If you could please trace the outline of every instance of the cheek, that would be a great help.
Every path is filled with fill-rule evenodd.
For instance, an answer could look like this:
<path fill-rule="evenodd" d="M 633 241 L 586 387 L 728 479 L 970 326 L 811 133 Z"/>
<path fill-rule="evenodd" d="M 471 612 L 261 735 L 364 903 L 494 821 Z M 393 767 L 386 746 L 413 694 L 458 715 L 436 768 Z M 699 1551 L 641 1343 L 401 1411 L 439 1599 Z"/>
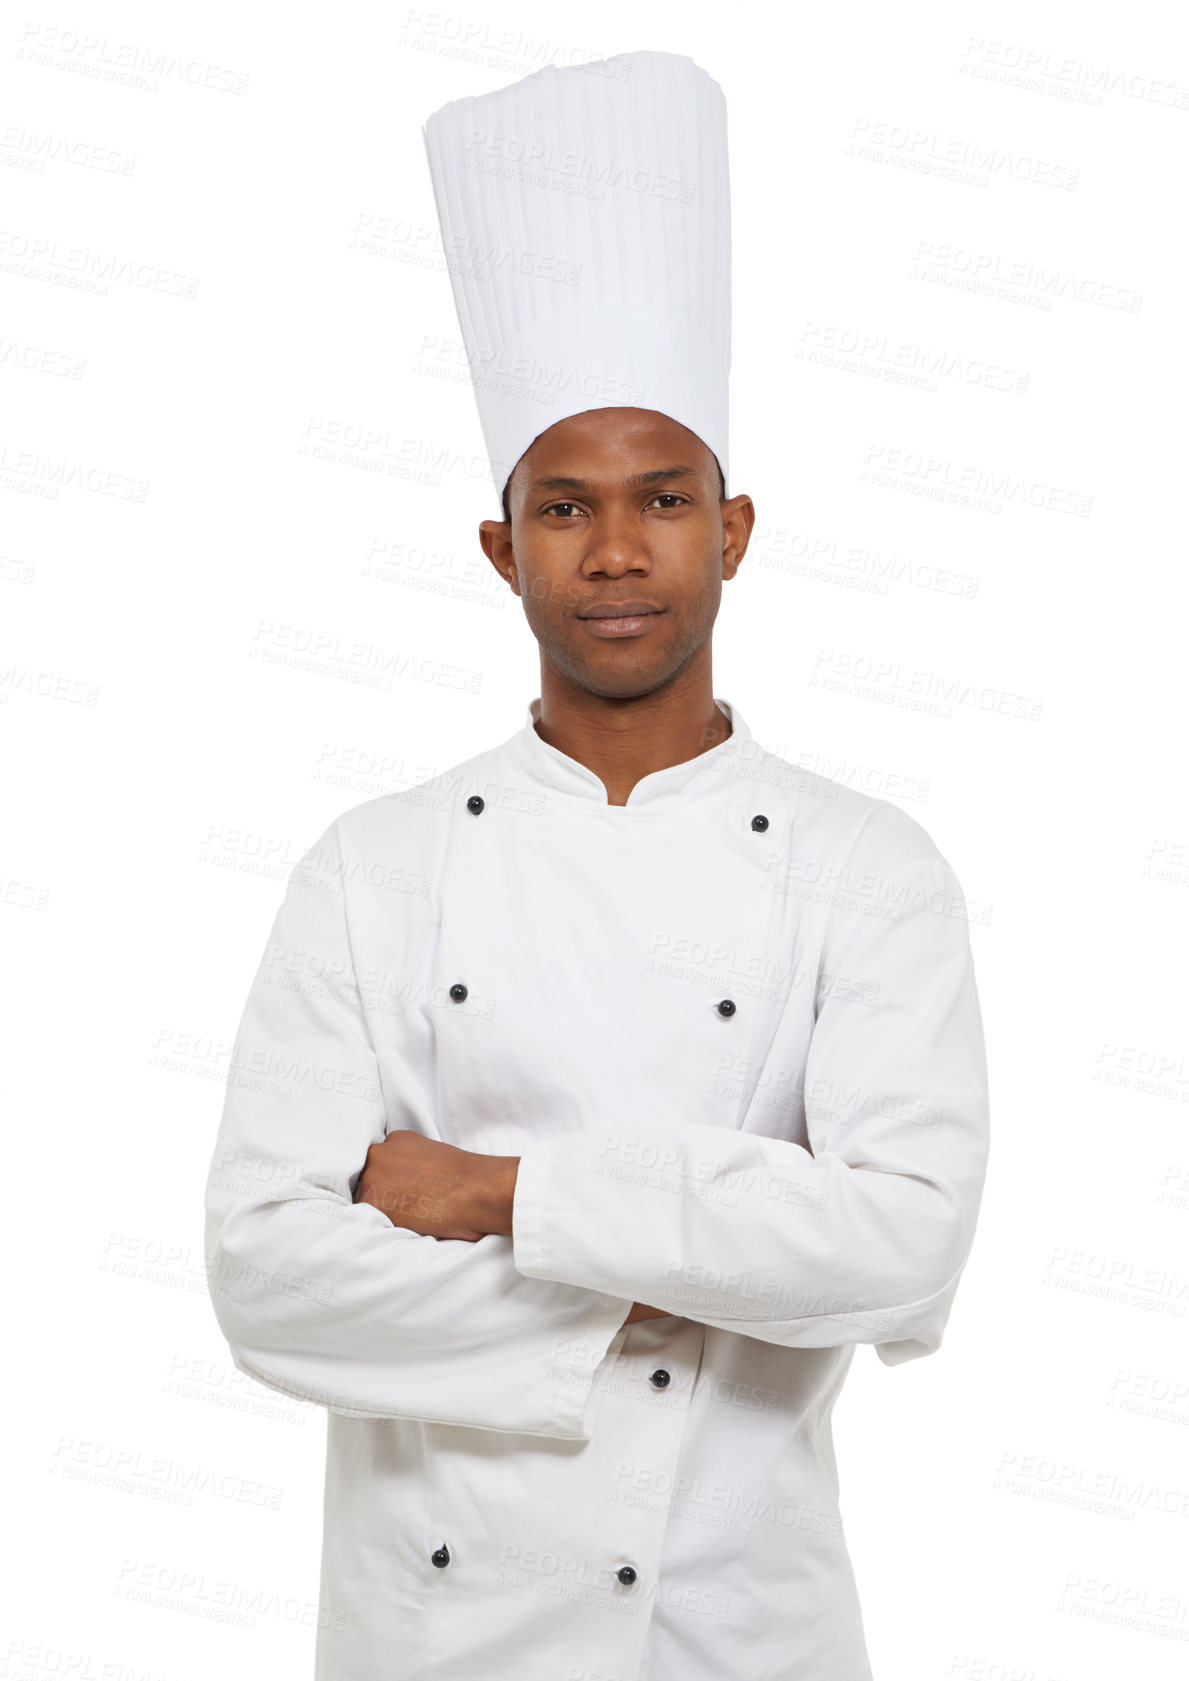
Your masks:
<path fill-rule="evenodd" d="M 554 557 L 552 564 L 541 565 L 539 557 L 533 557 L 526 565 L 518 561 L 521 592 L 527 614 L 545 619 L 559 616 L 579 605 L 580 595 L 569 566 L 563 568 Z"/>
<path fill-rule="evenodd" d="M 669 556 L 661 560 L 661 565 L 665 567 L 677 593 L 681 595 L 691 610 L 696 610 L 700 604 L 717 600 L 721 587 L 721 546 L 715 543 L 712 533 L 706 532 L 696 544 L 686 541 Z"/>

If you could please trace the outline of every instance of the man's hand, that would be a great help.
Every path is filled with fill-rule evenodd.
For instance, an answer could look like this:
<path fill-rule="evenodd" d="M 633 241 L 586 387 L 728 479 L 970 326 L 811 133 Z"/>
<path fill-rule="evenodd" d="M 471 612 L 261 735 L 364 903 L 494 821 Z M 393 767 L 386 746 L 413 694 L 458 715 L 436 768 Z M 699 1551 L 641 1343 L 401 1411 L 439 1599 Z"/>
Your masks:
<path fill-rule="evenodd" d="M 397 1130 L 370 1146 L 354 1196 L 354 1202 L 367 1202 L 380 1209 L 393 1225 L 436 1237 L 474 1241 L 489 1233 L 512 1235 L 512 1207 L 519 1157 L 487 1155 L 468 1151 L 408 1130 Z"/>

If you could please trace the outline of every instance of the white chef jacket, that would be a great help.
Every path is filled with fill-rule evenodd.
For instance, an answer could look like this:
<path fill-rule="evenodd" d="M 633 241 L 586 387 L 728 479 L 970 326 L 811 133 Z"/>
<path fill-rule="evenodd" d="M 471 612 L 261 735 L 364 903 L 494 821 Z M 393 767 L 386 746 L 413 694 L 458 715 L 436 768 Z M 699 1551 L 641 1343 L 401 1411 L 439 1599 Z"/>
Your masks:
<path fill-rule="evenodd" d="M 643 777 L 617 807 L 596 774 L 538 736 L 539 698 L 516 734 L 430 781 L 356 806 L 331 825 L 294 870 L 242 1017 L 207 1192 L 206 1253 L 214 1309 L 241 1372 L 329 1410 L 316 1681 L 872 1681 L 841 1516 L 830 1415 L 857 1344 L 870 1343 L 889 1367 L 937 1349 L 973 1238 L 988 1149 L 987 1067 L 961 888 L 927 832 L 896 806 L 803 770 L 762 749 L 731 702 L 718 700 L 733 732 L 711 750 Z M 352 1197 L 370 1143 L 407 1128 L 476 1152 L 520 1156 L 511 1233 L 468 1242 L 416 1234 Z M 622 1326 L 634 1300 L 671 1315 Z"/>

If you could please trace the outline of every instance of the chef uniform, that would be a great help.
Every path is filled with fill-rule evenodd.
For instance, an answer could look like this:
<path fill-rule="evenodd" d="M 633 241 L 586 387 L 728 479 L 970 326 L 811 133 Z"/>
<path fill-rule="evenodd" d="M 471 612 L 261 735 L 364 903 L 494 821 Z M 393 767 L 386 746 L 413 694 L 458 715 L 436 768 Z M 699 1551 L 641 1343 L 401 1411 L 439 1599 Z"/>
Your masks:
<path fill-rule="evenodd" d="M 242 1016 L 207 1192 L 207 1259 L 213 1306 L 239 1369 L 272 1389 L 325 1407 L 329 1424 L 316 1681 L 871 1681 L 856 1586 L 844 1540 L 830 1411 L 859 1343 L 890 1367 L 938 1348 L 973 1238 L 988 1149 L 986 1065 L 962 889 L 927 832 L 895 805 L 806 772 L 763 749 L 731 700 L 716 699 L 731 734 L 693 759 L 646 774 L 617 807 L 597 774 L 538 736 L 539 698 L 511 737 L 423 784 L 355 806 L 330 825 L 293 872 Z M 352 1196 L 370 1144 L 406 1128 L 476 1152 L 520 1157 L 511 1233 L 464 1242 L 416 1234 Z M 707 98 L 714 84 L 686 60 L 630 54 L 637 95 L 657 111 L 653 71 Z M 634 1300 L 669 1315 L 623 1326 Z M 584 72 L 540 72 L 544 84 Z"/>

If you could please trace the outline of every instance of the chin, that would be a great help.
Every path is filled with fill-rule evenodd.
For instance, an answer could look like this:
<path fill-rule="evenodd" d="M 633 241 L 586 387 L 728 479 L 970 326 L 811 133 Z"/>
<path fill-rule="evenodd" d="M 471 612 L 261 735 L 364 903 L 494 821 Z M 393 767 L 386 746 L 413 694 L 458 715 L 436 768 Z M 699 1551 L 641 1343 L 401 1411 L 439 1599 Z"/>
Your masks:
<path fill-rule="evenodd" d="M 588 667 L 576 680 L 590 692 L 610 698 L 627 699 L 643 697 L 661 687 L 671 674 L 667 665 L 658 667 L 650 663 L 647 667 L 621 665 L 619 669 L 613 669 L 608 661 L 608 669 L 593 669 Z"/>

